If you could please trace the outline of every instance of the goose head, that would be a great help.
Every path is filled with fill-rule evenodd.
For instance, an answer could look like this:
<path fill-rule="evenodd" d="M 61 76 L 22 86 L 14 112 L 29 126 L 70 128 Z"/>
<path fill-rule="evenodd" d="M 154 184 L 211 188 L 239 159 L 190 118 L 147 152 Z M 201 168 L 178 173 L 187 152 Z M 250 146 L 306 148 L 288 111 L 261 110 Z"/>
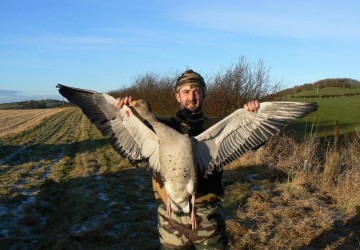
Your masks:
<path fill-rule="evenodd" d="M 153 117 L 152 111 L 151 109 L 151 105 L 146 101 L 142 99 L 138 99 L 140 100 L 135 100 L 130 103 L 130 107 L 131 105 L 138 113 L 141 117 L 147 120 L 148 119 Z"/>

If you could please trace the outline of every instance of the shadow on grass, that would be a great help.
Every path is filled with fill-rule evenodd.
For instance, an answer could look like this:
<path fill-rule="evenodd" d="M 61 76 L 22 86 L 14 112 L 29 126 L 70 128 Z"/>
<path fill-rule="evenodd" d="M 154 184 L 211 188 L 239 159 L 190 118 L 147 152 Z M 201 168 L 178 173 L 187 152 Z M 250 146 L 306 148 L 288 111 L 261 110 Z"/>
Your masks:
<path fill-rule="evenodd" d="M 333 244 L 337 245 L 333 249 L 360 249 L 360 207 L 357 207 L 357 210 L 354 216 L 344 222 L 342 221 L 335 221 L 332 228 L 323 232 L 318 236 L 312 239 L 307 245 L 299 248 L 303 250 L 316 249 L 326 249 Z M 339 241 L 339 243 L 336 242 Z"/>
<path fill-rule="evenodd" d="M 67 156 L 72 158 L 77 154 L 85 152 L 90 152 L 109 144 L 108 139 L 104 138 L 98 139 L 88 139 L 80 141 L 73 142 L 65 144 L 46 144 L 18 145 L 4 145 L 0 146 L 0 150 L 2 153 L 2 159 L 1 164 L 5 164 L 9 166 L 13 166 L 26 163 L 31 161 L 52 160 L 56 159 L 60 156 L 62 157 Z"/>
<path fill-rule="evenodd" d="M 263 210 L 266 205 L 271 204 L 276 206 L 288 208 L 285 200 L 281 201 L 282 193 L 281 189 L 275 188 L 278 183 L 286 183 L 288 180 L 286 173 L 269 167 L 265 165 L 255 165 L 242 167 L 224 172 L 224 181 L 225 193 L 224 208 L 225 216 L 231 226 L 228 228 L 229 238 L 232 243 L 236 245 L 241 234 L 245 235 L 248 230 L 258 230 L 258 236 L 262 232 L 259 225 L 266 226 L 257 220 L 252 220 L 253 216 L 247 217 L 246 214 L 254 215 L 257 211 L 252 211 L 251 204 L 249 209 L 248 205 L 252 198 L 261 198 L 257 204 L 252 201 L 252 205 L 259 205 L 259 215 L 265 216 L 267 212 L 271 213 L 271 211 Z M 324 231 L 316 237 L 312 238 L 304 238 L 304 240 L 308 239 L 309 243 L 296 249 L 310 250 L 308 249 L 326 249 L 331 246 L 331 249 L 359 249 L 360 245 L 360 207 L 358 207 L 355 216 L 345 221 L 336 221 L 331 229 Z M 303 208 L 306 216 L 312 216 L 305 211 L 310 211 L 298 204 L 299 213 Z M 267 230 L 275 230 L 276 226 L 269 224 Z M 294 213 L 298 216 L 297 220 L 302 220 L 301 214 Z M 239 219 L 239 213 L 243 213 L 245 215 Z M 274 201 L 269 197 L 277 197 Z M 305 234 L 298 237 L 307 237 Z M 281 215 L 279 210 L 277 216 Z M 291 208 L 287 211 L 291 212 Z M 286 223 L 283 218 L 283 223 Z"/>
<path fill-rule="evenodd" d="M 114 249 L 154 249 L 159 248 L 157 226 L 157 205 L 151 188 L 151 175 L 146 169 L 135 169 L 131 168 L 96 176 L 78 177 L 57 182 L 48 178 L 39 188 L 39 192 L 35 195 L 18 195 L 14 197 L 2 197 L 0 201 L 0 242 L 1 248 L 26 249 Z"/>
<path fill-rule="evenodd" d="M 272 183 L 285 181 L 287 177 L 286 173 L 282 171 L 277 169 L 271 168 L 265 165 L 250 165 L 248 166 L 240 167 L 236 169 L 224 171 L 223 181 L 223 185 L 225 190 L 225 195 L 224 206 L 227 217 L 232 218 L 236 216 L 237 210 L 241 207 L 246 207 L 247 201 L 252 195 L 254 191 L 259 191 L 264 188 L 268 189 L 267 185 L 272 185 Z"/>

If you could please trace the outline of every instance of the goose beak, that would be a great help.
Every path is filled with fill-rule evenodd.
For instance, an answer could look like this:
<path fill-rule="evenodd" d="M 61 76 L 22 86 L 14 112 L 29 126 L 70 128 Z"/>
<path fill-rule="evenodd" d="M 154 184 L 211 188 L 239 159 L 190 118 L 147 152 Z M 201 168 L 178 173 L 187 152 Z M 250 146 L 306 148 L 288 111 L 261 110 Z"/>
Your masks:
<path fill-rule="evenodd" d="M 137 101 L 136 100 L 132 100 L 134 101 L 130 102 L 130 106 L 134 106 L 133 107 L 136 105 Z"/>

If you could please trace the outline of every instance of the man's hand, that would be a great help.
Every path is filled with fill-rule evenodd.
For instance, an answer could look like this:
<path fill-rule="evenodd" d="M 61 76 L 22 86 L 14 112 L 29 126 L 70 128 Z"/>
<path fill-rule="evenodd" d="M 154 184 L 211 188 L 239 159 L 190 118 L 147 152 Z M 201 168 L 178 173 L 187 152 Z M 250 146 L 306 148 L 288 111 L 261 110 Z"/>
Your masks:
<path fill-rule="evenodd" d="M 121 97 L 117 98 L 116 105 L 120 110 L 123 106 L 124 105 L 129 105 L 130 102 L 133 101 L 133 97 L 131 96 L 127 96 L 129 97 Z"/>
<path fill-rule="evenodd" d="M 260 107 L 260 104 L 258 100 L 253 100 L 255 101 L 251 101 L 245 104 L 244 105 L 244 109 L 246 109 L 248 111 L 253 112 L 257 112 Z"/>

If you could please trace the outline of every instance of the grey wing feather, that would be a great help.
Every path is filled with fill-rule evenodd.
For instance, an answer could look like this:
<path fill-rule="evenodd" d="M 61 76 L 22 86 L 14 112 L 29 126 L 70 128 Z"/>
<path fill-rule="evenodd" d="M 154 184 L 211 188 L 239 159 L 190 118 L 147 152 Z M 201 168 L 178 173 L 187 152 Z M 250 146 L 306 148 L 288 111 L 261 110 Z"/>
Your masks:
<path fill-rule="evenodd" d="M 259 146 L 278 132 L 282 128 L 294 120 L 302 117 L 309 113 L 317 110 L 317 103 L 286 102 L 265 102 L 260 104 L 260 108 L 257 113 L 247 111 L 243 109 L 239 109 L 210 128 L 194 138 L 197 142 L 196 151 L 200 173 L 204 173 L 204 175 L 211 174 L 214 169 L 220 170 L 227 164 L 235 160 L 246 152 Z"/>
<path fill-rule="evenodd" d="M 133 114 L 131 109 L 125 105 L 120 111 L 116 106 L 116 100 L 109 95 L 89 90 L 69 87 L 64 85 L 58 84 L 57 86 L 61 95 L 65 97 L 71 102 L 80 107 L 83 112 L 96 127 L 98 128 L 102 135 L 108 137 L 111 145 L 122 157 L 126 158 L 131 162 L 149 161 L 149 165 L 159 172 L 160 167 L 158 159 L 158 146 L 156 134 L 150 129 Z"/>

